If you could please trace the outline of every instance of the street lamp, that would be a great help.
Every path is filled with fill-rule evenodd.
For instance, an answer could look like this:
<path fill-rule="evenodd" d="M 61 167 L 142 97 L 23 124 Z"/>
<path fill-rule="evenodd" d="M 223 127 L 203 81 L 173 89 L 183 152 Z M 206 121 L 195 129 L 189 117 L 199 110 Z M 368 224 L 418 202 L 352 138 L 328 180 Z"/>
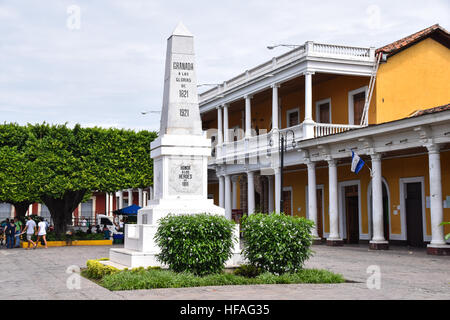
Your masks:
<path fill-rule="evenodd" d="M 153 113 L 157 114 L 161 113 L 161 111 L 153 110 L 149 110 L 147 111 L 141 111 L 141 114 L 144 115 L 145 115 L 149 113 Z"/>
<path fill-rule="evenodd" d="M 279 45 L 267 46 L 267 49 L 271 50 L 277 47 L 284 46 L 282 47 L 287 47 L 293 49 L 297 48 L 302 46 L 302 45 L 286 44 L 277 44 Z"/>
<path fill-rule="evenodd" d="M 283 193 L 283 184 L 284 158 L 284 154 L 287 149 L 288 143 L 287 145 L 288 136 L 291 132 L 292 136 L 292 148 L 295 148 L 296 144 L 295 139 L 295 134 L 293 130 L 291 129 L 281 132 L 276 128 L 272 129 L 278 133 L 279 150 L 280 156 L 280 175 L 281 180 L 280 185 L 280 210 L 283 210 L 284 206 Z M 273 146 L 273 142 L 272 137 L 269 141 L 269 146 L 271 147 Z"/>

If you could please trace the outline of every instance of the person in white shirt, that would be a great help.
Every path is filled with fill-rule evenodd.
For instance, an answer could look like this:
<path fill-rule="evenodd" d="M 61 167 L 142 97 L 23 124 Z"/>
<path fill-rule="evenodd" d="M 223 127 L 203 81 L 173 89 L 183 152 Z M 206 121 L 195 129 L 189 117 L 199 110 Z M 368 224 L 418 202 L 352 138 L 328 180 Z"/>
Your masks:
<path fill-rule="evenodd" d="M 29 247 L 25 249 L 28 250 L 30 249 L 30 242 L 33 246 L 34 248 L 35 244 L 32 240 L 33 233 L 34 235 L 36 231 L 36 224 L 32 218 L 30 217 L 32 216 L 28 216 L 28 220 L 24 229 L 21 234 L 25 233 L 26 231 L 27 236 L 28 246 Z"/>
<path fill-rule="evenodd" d="M 47 248 L 46 233 L 46 225 L 45 221 L 41 220 L 38 224 L 38 231 L 37 240 L 33 248 L 34 249 L 36 248 L 39 243 L 41 236 L 45 244 L 45 248 Z"/>

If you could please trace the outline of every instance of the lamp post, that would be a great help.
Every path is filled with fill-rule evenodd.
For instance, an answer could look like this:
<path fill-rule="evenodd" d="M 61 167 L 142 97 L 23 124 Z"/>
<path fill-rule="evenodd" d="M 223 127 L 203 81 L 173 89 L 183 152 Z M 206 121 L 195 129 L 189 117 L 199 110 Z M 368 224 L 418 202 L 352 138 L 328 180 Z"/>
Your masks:
<path fill-rule="evenodd" d="M 292 135 L 292 148 L 295 148 L 296 144 L 295 139 L 295 134 L 293 130 L 289 129 L 283 132 L 276 128 L 275 128 L 271 131 L 276 131 L 276 132 L 278 136 L 280 159 L 280 181 L 281 179 L 280 186 L 280 210 L 283 210 L 284 203 L 283 196 L 283 184 L 284 158 L 284 154 L 287 149 L 288 144 L 287 142 L 289 133 L 293 134 Z M 273 142 L 272 137 L 269 141 L 269 146 L 271 147 L 273 146 Z"/>

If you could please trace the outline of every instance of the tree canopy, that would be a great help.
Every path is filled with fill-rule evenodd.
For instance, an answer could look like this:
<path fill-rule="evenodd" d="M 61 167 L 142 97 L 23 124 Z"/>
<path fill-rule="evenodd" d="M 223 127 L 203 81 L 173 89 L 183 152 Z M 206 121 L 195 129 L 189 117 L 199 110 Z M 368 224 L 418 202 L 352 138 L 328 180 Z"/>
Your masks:
<path fill-rule="evenodd" d="M 48 207 L 58 233 L 64 232 L 74 210 L 83 199 L 89 197 L 92 191 L 112 192 L 128 188 L 146 187 L 152 184 L 152 162 L 150 156 L 150 142 L 158 136 L 155 132 L 143 131 L 138 132 L 122 129 L 86 128 L 76 125 L 73 129 L 63 125 L 43 124 L 20 126 L 16 124 L 0 124 L 0 202 L 9 202 L 18 207 L 19 202 L 30 204 L 36 201 L 43 202 Z"/>

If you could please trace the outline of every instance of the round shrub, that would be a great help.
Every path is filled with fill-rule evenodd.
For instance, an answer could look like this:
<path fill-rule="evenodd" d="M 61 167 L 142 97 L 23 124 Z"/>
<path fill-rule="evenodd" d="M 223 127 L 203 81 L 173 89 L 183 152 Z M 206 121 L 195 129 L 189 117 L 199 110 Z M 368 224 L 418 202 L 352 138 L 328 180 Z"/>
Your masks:
<path fill-rule="evenodd" d="M 264 270 L 274 274 L 281 274 L 287 272 L 296 272 L 300 270 L 306 260 L 310 257 L 311 253 L 310 247 L 313 239 L 311 233 L 313 226 L 313 222 L 301 217 L 293 217 L 282 214 L 254 214 L 244 218 L 242 225 L 244 244 L 243 254 L 251 264 Z"/>
<path fill-rule="evenodd" d="M 173 270 L 177 272 L 182 272 L 186 271 L 199 275 L 203 275 L 215 273 L 222 271 L 225 263 L 232 255 L 234 222 L 228 220 L 224 217 L 220 216 L 205 214 L 196 214 L 194 215 L 169 215 L 159 220 L 159 226 L 155 236 L 155 240 L 161 251 L 157 258 L 163 263 L 167 264 Z"/>

